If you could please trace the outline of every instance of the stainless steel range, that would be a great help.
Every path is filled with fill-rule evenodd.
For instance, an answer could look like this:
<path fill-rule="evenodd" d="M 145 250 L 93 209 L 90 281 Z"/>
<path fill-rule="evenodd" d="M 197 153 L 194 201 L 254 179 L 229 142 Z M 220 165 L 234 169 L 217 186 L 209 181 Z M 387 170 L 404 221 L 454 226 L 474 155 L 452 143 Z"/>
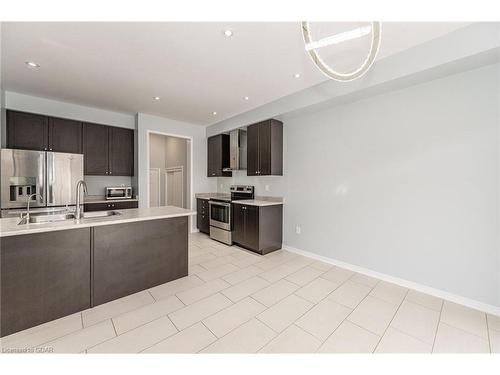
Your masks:
<path fill-rule="evenodd" d="M 222 242 L 229 245 L 232 245 L 232 238 L 231 234 L 232 226 L 232 209 L 231 202 L 237 200 L 254 199 L 254 187 L 245 185 L 232 185 L 230 188 L 231 196 L 226 198 L 211 198 L 209 202 L 210 222 L 210 237 L 215 240 Z"/>

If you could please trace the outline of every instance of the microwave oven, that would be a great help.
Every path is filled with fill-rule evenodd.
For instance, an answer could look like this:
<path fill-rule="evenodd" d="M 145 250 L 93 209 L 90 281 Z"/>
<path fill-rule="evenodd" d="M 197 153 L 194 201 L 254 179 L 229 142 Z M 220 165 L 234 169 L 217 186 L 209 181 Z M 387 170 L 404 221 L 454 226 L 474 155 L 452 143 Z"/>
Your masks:
<path fill-rule="evenodd" d="M 122 199 L 132 199 L 132 187 L 118 186 L 120 187 L 106 187 L 105 190 L 105 199 L 107 200 Z"/>

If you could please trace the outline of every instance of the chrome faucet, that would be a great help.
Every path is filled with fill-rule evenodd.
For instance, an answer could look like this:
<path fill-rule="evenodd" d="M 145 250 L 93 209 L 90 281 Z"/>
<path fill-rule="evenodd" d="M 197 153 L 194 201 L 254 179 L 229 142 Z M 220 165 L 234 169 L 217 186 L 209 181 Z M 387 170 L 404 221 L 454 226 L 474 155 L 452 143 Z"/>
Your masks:
<path fill-rule="evenodd" d="M 76 203 L 75 218 L 80 220 L 83 216 L 83 209 L 81 206 L 80 199 L 81 193 L 80 189 L 82 185 L 84 194 L 87 194 L 87 186 L 84 180 L 80 180 L 77 182 L 76 189 Z"/>
<path fill-rule="evenodd" d="M 25 216 L 24 217 L 25 221 L 26 219 L 26 223 L 29 223 L 30 219 L 30 203 L 33 197 L 39 196 L 42 200 L 44 199 L 42 195 L 38 193 L 34 193 L 28 196 L 27 207 L 27 211 Z"/>

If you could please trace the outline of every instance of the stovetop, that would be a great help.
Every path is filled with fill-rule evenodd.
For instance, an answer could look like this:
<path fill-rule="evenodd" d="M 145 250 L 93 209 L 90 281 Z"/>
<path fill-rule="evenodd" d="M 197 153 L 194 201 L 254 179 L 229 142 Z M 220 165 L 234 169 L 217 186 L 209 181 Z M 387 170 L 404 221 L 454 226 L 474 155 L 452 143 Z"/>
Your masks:
<path fill-rule="evenodd" d="M 230 190 L 231 194 L 227 197 L 223 197 L 209 198 L 213 201 L 225 202 L 229 202 L 233 201 L 240 200 L 254 199 L 254 186 L 244 185 L 231 185 Z"/>

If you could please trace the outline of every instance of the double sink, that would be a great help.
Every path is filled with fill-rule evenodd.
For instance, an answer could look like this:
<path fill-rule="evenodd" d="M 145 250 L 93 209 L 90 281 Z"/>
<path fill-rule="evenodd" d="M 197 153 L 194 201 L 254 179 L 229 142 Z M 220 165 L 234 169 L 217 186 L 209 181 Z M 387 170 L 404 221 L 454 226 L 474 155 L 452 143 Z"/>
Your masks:
<path fill-rule="evenodd" d="M 41 213 L 35 213 L 37 212 L 30 213 L 29 219 L 24 216 L 18 224 L 19 225 L 23 225 L 31 223 L 37 223 L 39 224 L 55 222 L 70 220 L 75 220 L 75 213 L 68 211 L 55 211 L 49 213 L 45 212 Z M 121 215 L 118 211 L 96 211 L 92 212 L 83 212 L 83 218 L 86 219 L 100 218 Z"/>

